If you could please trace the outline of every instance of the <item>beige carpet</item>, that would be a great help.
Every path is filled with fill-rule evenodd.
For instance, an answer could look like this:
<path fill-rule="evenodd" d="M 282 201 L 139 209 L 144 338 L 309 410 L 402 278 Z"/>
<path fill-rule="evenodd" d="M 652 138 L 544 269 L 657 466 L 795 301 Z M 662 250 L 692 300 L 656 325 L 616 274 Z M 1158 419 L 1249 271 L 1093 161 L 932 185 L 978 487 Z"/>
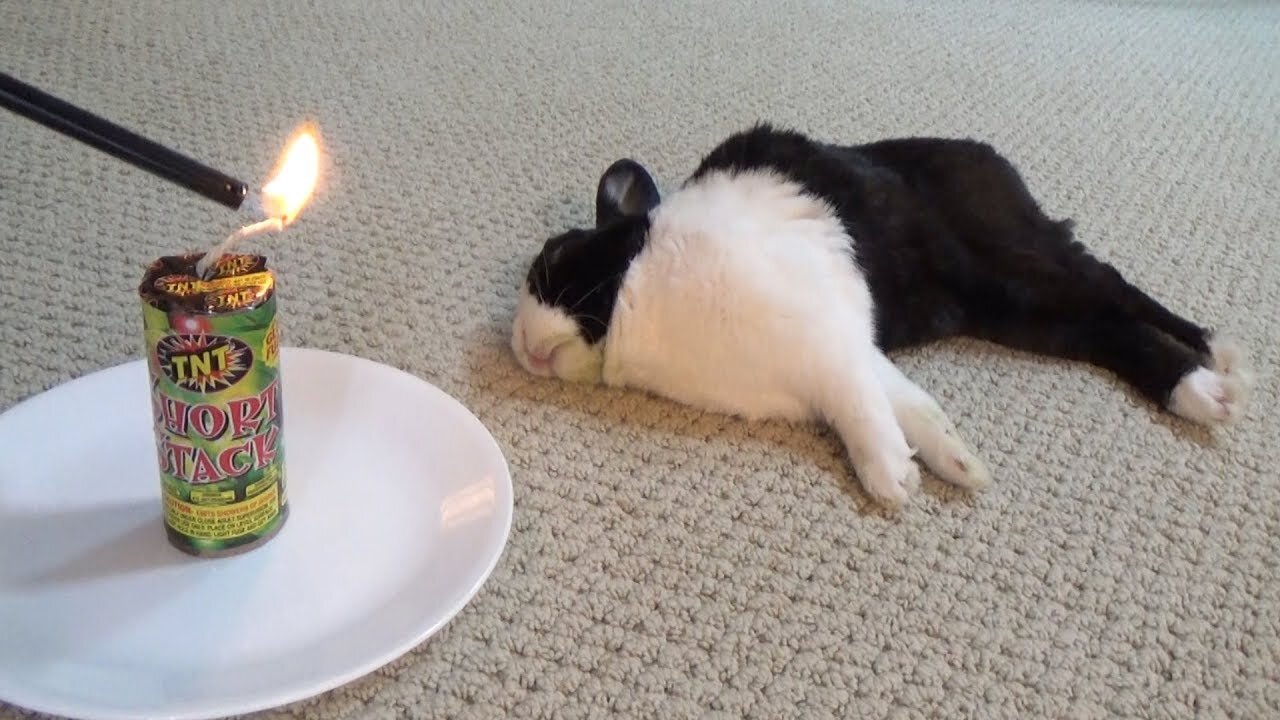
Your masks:
<path fill-rule="evenodd" d="M 686 5 L 556 0 L 510 3 L 0 2 L 0 67 L 247 179 L 264 174 L 294 123 L 315 117 L 326 137 L 325 187 L 293 231 L 264 243 L 282 280 L 288 343 L 355 353 L 414 372 L 461 399 L 488 425 L 507 453 L 517 489 L 510 546 L 487 585 L 445 631 L 377 674 L 261 718 L 384 718 L 771 717 L 1263 718 L 1280 716 L 1280 424 L 1275 408 L 1280 351 L 1280 6 L 1259 2 L 705 2 Z M 574 388 L 524 375 L 507 352 L 506 334 L 524 266 L 545 235 L 589 217 L 596 176 L 614 158 L 630 153 L 674 184 L 716 140 L 761 117 L 847 142 L 920 132 L 988 138 L 1018 162 L 1051 213 L 1076 217 L 1080 236 L 1171 307 L 1244 340 L 1261 378 L 1245 423 L 1211 435 L 1160 415 L 1101 372 L 957 341 L 899 357 L 909 374 L 938 396 L 998 475 L 991 491 L 969 500 L 926 478 L 921 496 L 896 520 L 876 512 L 855 486 L 836 438 L 813 427 L 735 422 L 626 392 Z M 140 328 L 134 290 L 143 263 L 161 253 L 213 244 L 239 221 L 225 210 L 9 113 L 1 113 L 0 409 L 74 377 L 138 356 Z"/>

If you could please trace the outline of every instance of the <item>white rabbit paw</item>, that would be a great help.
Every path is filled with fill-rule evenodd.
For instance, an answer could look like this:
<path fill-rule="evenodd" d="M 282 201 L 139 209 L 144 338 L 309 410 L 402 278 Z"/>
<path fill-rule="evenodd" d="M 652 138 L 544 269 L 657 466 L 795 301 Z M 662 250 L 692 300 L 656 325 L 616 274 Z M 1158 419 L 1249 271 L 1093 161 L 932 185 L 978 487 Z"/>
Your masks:
<path fill-rule="evenodd" d="M 1225 374 L 1201 367 L 1185 375 L 1172 392 L 1169 408 L 1176 414 L 1194 422 L 1208 426 L 1230 424 L 1240 419 L 1243 415 L 1248 393 L 1248 383 L 1244 378 L 1235 374 Z"/>
<path fill-rule="evenodd" d="M 936 446 L 927 453 L 922 453 L 929 468 L 942 480 L 956 486 L 972 490 L 978 490 L 988 487 L 992 480 L 989 469 L 966 442 L 956 434 L 948 434 L 940 438 Z"/>
<path fill-rule="evenodd" d="M 909 455 L 907 458 L 869 463 L 859 470 L 858 474 L 866 491 L 880 504 L 890 510 L 897 510 L 905 504 L 910 496 L 919 486 L 919 468 Z"/>
<path fill-rule="evenodd" d="M 940 408 L 931 403 L 917 405 L 908 409 L 909 415 L 903 418 L 910 430 L 909 440 L 917 445 L 918 452 L 927 467 L 945 482 L 967 489 L 976 490 L 990 486 L 991 476 L 986 465 L 977 455 L 973 448 L 962 438 L 954 425 Z"/>

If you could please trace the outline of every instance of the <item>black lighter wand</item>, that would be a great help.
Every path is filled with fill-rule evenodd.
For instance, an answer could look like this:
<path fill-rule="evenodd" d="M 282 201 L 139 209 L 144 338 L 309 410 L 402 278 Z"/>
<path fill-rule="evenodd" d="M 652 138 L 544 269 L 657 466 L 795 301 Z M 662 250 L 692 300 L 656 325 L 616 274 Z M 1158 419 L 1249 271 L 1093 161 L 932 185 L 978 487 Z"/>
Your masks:
<path fill-rule="evenodd" d="M 222 173 L 78 107 L 50 95 L 7 74 L 0 73 L 0 104 L 10 110 L 199 194 L 234 210 L 238 210 L 248 194 L 248 186 L 243 182 Z"/>

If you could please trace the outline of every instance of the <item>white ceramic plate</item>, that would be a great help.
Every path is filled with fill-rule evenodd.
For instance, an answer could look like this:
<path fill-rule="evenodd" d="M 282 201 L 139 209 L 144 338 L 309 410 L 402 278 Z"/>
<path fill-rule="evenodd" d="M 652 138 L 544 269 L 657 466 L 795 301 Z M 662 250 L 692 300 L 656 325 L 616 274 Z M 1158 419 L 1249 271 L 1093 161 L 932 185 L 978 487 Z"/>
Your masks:
<path fill-rule="evenodd" d="M 286 348 L 282 354 L 285 442 L 291 515 L 276 538 L 247 554 L 219 559 L 195 559 L 171 547 L 164 535 L 146 369 L 140 360 L 79 378 L 16 406 L 0 417 L 0 699 L 29 709 L 78 718 L 207 718 L 256 711 L 309 697 L 357 678 L 408 652 L 439 629 L 468 603 L 493 570 L 506 544 L 513 510 L 509 468 L 496 442 L 476 418 L 448 395 L 407 373 L 366 360 L 322 351 Z"/>

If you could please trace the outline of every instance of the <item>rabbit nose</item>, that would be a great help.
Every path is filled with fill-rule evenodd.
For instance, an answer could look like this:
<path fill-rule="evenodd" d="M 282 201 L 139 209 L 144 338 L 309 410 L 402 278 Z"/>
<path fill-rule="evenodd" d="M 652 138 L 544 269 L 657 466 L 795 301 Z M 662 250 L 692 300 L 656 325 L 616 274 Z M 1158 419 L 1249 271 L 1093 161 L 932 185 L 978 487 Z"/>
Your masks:
<path fill-rule="evenodd" d="M 559 346 L 546 350 L 539 351 L 531 348 L 528 351 L 529 360 L 534 364 L 545 368 L 550 366 L 554 359 Z"/>
<path fill-rule="evenodd" d="M 550 371 L 554 359 L 556 347 L 544 354 L 536 351 L 529 342 L 527 330 L 522 327 L 520 335 L 521 345 L 531 367 L 537 372 L 545 372 Z"/>

